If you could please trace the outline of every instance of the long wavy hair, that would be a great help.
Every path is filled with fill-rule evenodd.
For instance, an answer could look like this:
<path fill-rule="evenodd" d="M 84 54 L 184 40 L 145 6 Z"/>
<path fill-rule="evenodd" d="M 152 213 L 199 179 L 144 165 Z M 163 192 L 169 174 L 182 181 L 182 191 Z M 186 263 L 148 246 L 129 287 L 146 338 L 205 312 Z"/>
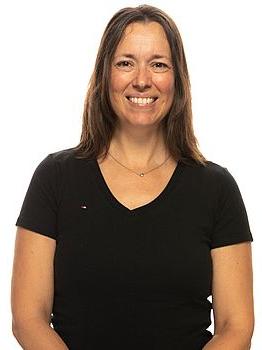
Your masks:
<path fill-rule="evenodd" d="M 175 73 L 175 93 L 172 105 L 168 113 L 162 120 L 164 136 L 164 141 L 172 157 L 175 159 L 190 165 L 196 163 L 205 166 L 207 161 L 198 148 L 198 141 L 194 134 L 192 119 L 191 92 L 190 80 L 181 36 L 175 23 L 166 13 L 155 7 L 147 5 L 142 5 L 135 7 L 127 7 L 116 12 L 108 23 L 103 34 L 97 54 L 94 70 L 89 81 L 84 107 L 82 123 L 82 131 L 79 144 L 74 148 L 75 152 L 76 158 L 89 158 L 106 157 L 109 149 L 111 139 L 114 133 L 118 118 L 115 114 L 111 105 L 109 94 L 109 85 L 110 73 L 113 56 L 127 26 L 135 22 L 145 23 L 154 22 L 158 22 L 163 28 L 170 46 L 172 58 L 172 62 Z"/>

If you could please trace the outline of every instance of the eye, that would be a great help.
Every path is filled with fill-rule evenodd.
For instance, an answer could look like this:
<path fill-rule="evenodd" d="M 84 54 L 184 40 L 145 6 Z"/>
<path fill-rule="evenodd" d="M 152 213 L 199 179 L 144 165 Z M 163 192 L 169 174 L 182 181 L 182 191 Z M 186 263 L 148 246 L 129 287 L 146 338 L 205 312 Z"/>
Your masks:
<path fill-rule="evenodd" d="M 170 67 L 166 64 L 162 62 L 156 62 L 152 64 L 152 66 L 154 70 L 155 71 L 160 72 L 164 72 L 170 69 Z"/>
<path fill-rule="evenodd" d="M 133 66 L 134 66 L 132 62 L 125 60 L 121 61 L 120 61 L 115 64 L 116 67 L 120 69 L 125 71 L 129 71 L 132 70 Z"/>

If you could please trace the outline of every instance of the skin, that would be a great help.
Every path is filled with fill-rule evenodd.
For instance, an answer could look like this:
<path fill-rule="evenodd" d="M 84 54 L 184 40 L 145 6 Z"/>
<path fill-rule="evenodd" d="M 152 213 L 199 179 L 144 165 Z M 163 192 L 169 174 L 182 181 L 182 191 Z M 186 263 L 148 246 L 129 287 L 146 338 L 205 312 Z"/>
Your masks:
<path fill-rule="evenodd" d="M 242 242 L 242 243 L 216 248 L 211 250 L 211 254 L 213 267 L 212 296 L 214 316 L 214 337 L 203 348 L 203 350 L 250 350 L 252 334 L 253 335 L 255 319 L 254 315 L 253 282 L 252 251 L 250 242 Z"/>
<path fill-rule="evenodd" d="M 161 25 L 155 22 L 149 23 L 132 23 L 126 29 L 114 55 L 111 69 L 110 84 L 110 98 L 112 106 L 118 118 L 118 126 L 113 137 L 110 148 L 111 153 L 115 155 L 127 165 L 135 167 L 146 168 L 151 164 L 162 163 L 166 155 L 160 123 L 170 109 L 174 96 L 174 73 L 172 65 L 171 51 L 164 31 Z M 157 97 L 157 100 L 152 104 L 145 106 L 140 106 L 129 101 L 125 96 L 141 96 L 139 95 Z M 161 58 L 153 57 L 158 54 Z"/>
<path fill-rule="evenodd" d="M 110 95 L 112 106 L 120 120 L 121 124 L 130 124 L 137 127 L 142 126 L 152 126 L 159 123 L 165 116 L 170 108 L 173 100 L 174 92 L 174 77 L 171 60 L 171 51 L 164 31 L 161 25 L 155 22 L 147 24 L 139 23 L 134 23 L 127 27 L 124 37 L 118 46 L 114 56 L 113 64 L 111 74 Z M 128 101 L 125 96 L 137 96 L 140 94 L 151 96 L 158 96 L 158 100 L 147 108 L 141 107 Z M 132 54 L 135 58 L 129 58 L 124 54 Z M 163 58 L 153 58 L 155 54 L 163 56 Z"/>

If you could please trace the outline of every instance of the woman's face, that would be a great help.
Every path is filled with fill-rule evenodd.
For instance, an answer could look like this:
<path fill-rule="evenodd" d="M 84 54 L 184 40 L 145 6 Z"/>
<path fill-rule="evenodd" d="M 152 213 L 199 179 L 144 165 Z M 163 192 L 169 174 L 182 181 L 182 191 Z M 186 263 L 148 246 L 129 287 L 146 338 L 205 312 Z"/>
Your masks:
<path fill-rule="evenodd" d="M 165 117 L 169 110 L 173 101 L 174 95 L 174 73 L 172 65 L 171 51 L 164 31 L 161 25 L 155 21 L 147 24 L 143 23 L 132 23 L 126 29 L 113 57 L 109 87 L 110 87 L 110 98 L 112 106 L 121 123 L 144 126 L 158 124 Z"/>

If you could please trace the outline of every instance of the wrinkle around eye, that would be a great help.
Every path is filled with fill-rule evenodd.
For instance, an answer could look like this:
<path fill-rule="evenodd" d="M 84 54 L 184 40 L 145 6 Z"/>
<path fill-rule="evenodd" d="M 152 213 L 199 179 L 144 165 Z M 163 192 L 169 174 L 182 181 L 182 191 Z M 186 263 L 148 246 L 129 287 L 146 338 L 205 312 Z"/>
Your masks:
<path fill-rule="evenodd" d="M 169 67 L 166 63 L 160 62 L 156 62 L 152 64 L 153 69 L 162 70 L 168 70 L 172 67 Z M 161 65 L 160 67 L 156 65 Z"/>
<path fill-rule="evenodd" d="M 119 67 L 123 67 L 127 68 L 131 66 L 130 65 L 133 66 L 132 62 L 126 61 L 121 61 L 116 63 L 115 62 L 115 66 Z M 128 63 L 129 65 L 128 67 L 128 65 L 124 65 L 124 63 Z"/>
<path fill-rule="evenodd" d="M 163 62 L 154 62 L 150 64 L 149 65 L 149 66 L 154 72 L 159 73 L 164 73 L 172 69 L 173 67 Z M 114 67 L 123 71 L 127 71 L 128 72 L 134 70 L 132 69 L 136 69 L 136 67 L 134 63 L 126 60 L 122 60 L 114 64 Z M 162 65 L 159 67 L 157 67 L 157 65 Z"/>

